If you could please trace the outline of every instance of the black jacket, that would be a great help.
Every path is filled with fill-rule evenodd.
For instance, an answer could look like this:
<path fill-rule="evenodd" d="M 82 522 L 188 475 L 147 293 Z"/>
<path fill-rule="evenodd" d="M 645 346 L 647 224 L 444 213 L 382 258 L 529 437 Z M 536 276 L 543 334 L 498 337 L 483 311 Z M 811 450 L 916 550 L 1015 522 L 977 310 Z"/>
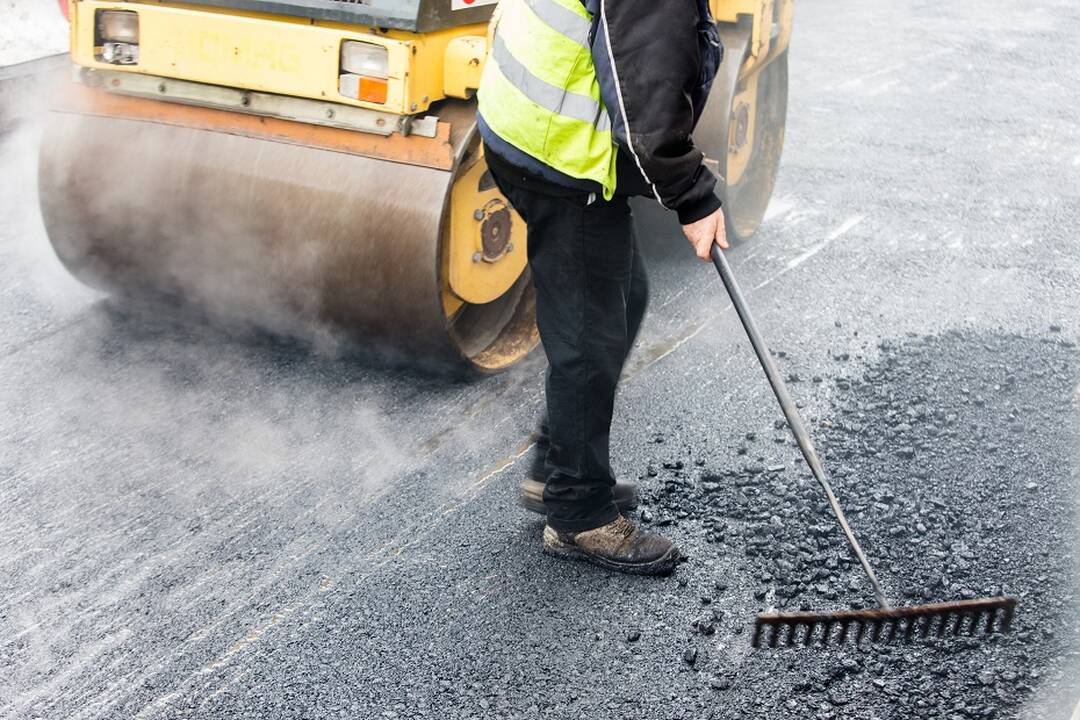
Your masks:
<path fill-rule="evenodd" d="M 676 210 L 683 225 L 702 218 L 721 207 L 715 192 L 716 178 L 703 166 L 703 154 L 694 146 L 691 135 L 702 110 L 721 58 L 719 40 L 705 0 L 582 0 L 586 8 L 594 17 L 592 52 L 603 100 L 611 116 L 615 140 L 632 158 L 650 192 L 663 206 Z"/>
<path fill-rule="evenodd" d="M 721 204 L 715 191 L 716 179 L 703 164 L 703 156 L 690 137 L 704 106 L 721 57 L 721 47 L 705 0 L 580 0 L 592 17 L 591 50 L 603 101 L 611 118 L 614 138 L 619 146 L 617 193 L 621 195 L 650 195 L 665 207 L 676 211 L 682 224 L 692 223 L 714 212 Z M 508 164 L 524 171 L 523 177 L 536 176 L 545 182 L 576 190 L 598 191 L 597 184 L 574 179 L 559 173 L 501 141 L 481 120 L 480 130 L 499 168 Z"/>

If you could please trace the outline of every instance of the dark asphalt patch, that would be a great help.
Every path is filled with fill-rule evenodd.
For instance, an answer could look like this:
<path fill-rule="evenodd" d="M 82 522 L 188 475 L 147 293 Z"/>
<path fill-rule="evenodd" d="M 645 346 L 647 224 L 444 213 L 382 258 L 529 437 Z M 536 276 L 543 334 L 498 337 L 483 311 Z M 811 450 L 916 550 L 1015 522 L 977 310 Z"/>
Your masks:
<path fill-rule="evenodd" d="M 1080 599 L 1077 595 L 1077 384 L 1080 379 L 1080 357 L 1072 343 L 1055 331 L 1043 338 L 954 332 L 879 345 L 880 357 L 861 373 L 848 369 L 846 378 L 834 378 L 829 411 L 809 420 L 838 495 L 895 605 L 1010 593 L 1020 598 L 1013 634 L 980 640 L 965 637 L 868 648 L 762 650 L 749 655 L 741 664 L 707 663 L 695 654 L 695 669 L 713 675 L 708 684 L 718 693 L 716 717 L 992 718 L 1017 716 L 1029 700 L 1053 698 L 1045 716 L 1024 711 L 1024 717 L 1068 717 L 1080 691 Z M 732 467 L 720 472 L 672 461 L 664 462 L 645 495 L 642 514 L 661 526 L 677 523 L 682 534 L 699 527 L 709 552 L 738 559 L 734 578 L 721 578 L 690 627 L 696 645 L 707 648 L 714 635 L 738 633 L 747 640 L 751 617 L 727 617 L 709 607 L 725 594 L 727 582 L 748 583 L 761 608 L 820 610 L 860 607 L 872 601 L 868 583 L 851 557 L 815 482 L 802 463 L 771 461 L 779 438 L 748 435 L 740 441 L 747 454 L 732 456 Z"/>

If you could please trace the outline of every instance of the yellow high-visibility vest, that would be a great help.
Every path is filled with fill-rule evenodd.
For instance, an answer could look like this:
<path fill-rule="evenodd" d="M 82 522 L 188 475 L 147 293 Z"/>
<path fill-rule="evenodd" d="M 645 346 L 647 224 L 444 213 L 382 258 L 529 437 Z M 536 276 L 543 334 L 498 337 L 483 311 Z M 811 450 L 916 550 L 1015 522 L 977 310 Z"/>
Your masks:
<path fill-rule="evenodd" d="M 594 181 L 602 186 L 604 198 L 609 201 L 615 192 L 617 147 L 613 140 L 609 114 L 604 107 L 589 45 L 592 18 L 578 0 L 502 0 L 492 20 L 494 30 L 478 93 L 479 111 L 488 127 L 499 137 L 526 154 L 570 177 Z"/>

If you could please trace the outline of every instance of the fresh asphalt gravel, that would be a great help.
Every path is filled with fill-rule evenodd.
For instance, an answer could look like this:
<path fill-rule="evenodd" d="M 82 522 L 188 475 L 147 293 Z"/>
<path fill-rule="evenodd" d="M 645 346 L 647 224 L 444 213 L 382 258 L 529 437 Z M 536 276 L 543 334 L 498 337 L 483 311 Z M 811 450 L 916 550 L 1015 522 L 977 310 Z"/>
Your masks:
<path fill-rule="evenodd" d="M 846 353 L 830 358 L 829 380 L 837 389 L 814 423 L 821 452 L 831 460 L 831 475 L 852 524 L 897 605 L 1010 594 L 1020 598 L 1020 613 L 1010 635 L 984 638 L 979 634 L 876 647 L 762 650 L 742 664 L 713 659 L 716 634 L 745 637 L 746 616 L 730 598 L 748 591 L 761 606 L 803 610 L 867 606 L 869 585 L 829 515 L 817 482 L 809 479 L 780 418 L 767 433 L 749 432 L 738 441 L 733 455 L 745 459 L 714 473 L 691 446 L 659 455 L 668 458 L 645 472 L 656 479 L 641 515 L 660 527 L 684 526 L 709 543 L 698 555 L 735 560 L 735 567 L 701 592 L 701 611 L 691 628 L 684 660 L 696 668 L 705 653 L 709 682 L 729 707 L 756 717 L 987 717 L 1013 716 L 1046 674 L 1053 689 L 1073 698 L 1080 689 L 1080 614 L 1077 610 L 1078 567 L 1068 548 L 1075 542 L 1075 381 L 1080 367 L 1073 343 L 1048 333 L 1044 337 L 954 331 L 881 344 L 871 365 L 853 364 Z M 789 378 L 798 388 L 804 380 L 794 373 Z M 823 374 L 807 379 L 824 385 Z"/>
<path fill-rule="evenodd" d="M 1013 634 L 860 648 L 750 650 L 749 630 L 759 610 L 864 606 L 873 599 L 799 456 L 712 267 L 695 262 L 677 231 L 643 204 L 640 215 L 653 301 L 620 395 L 612 443 L 617 471 L 641 486 L 643 503 L 635 517 L 676 540 L 691 558 L 669 579 L 626 577 L 540 554 L 541 523 L 513 502 L 542 400 L 542 357 L 480 382 L 449 381 L 221 331 L 156 310 L 111 304 L 65 275 L 48 248 L 36 209 L 33 122 L 0 138 L 0 718 L 1069 718 L 1080 701 L 1080 349 L 1080 244 L 1080 131 L 1073 106 L 1080 95 L 1080 8 L 1065 0 L 931 3 L 799 0 L 792 50 L 788 135 L 780 179 L 763 230 L 729 256 L 886 590 L 897 604 L 1008 592 L 1020 598 Z"/>

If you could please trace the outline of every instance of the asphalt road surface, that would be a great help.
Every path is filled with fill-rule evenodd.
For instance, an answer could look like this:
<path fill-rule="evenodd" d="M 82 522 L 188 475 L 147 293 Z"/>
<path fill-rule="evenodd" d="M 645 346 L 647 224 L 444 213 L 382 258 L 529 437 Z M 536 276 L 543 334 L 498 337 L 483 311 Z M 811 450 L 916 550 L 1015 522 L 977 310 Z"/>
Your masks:
<path fill-rule="evenodd" d="M 729 256 L 826 457 L 837 487 L 893 601 L 945 600 L 1007 591 L 1021 598 L 1013 634 L 988 640 L 962 638 L 874 648 L 750 650 L 747 628 L 763 608 L 844 607 L 872 600 L 799 457 L 714 271 L 670 228 L 643 232 L 653 288 L 651 309 L 619 398 L 612 452 L 620 475 L 640 482 L 645 502 L 639 515 L 677 540 L 692 558 L 670 580 L 626 577 L 541 555 L 539 521 L 515 505 L 515 491 L 542 398 L 542 357 L 480 382 L 450 382 L 225 334 L 149 311 L 119 309 L 65 275 L 48 248 L 35 206 L 33 123 L 0 135 L 0 712 L 2 718 L 1050 718 L 1069 719 L 1080 700 L 1080 349 L 1080 132 L 1075 109 L 1080 93 L 1080 8 L 1073 2 L 800 0 L 792 46 L 788 135 L 780 178 L 763 230 Z"/>

